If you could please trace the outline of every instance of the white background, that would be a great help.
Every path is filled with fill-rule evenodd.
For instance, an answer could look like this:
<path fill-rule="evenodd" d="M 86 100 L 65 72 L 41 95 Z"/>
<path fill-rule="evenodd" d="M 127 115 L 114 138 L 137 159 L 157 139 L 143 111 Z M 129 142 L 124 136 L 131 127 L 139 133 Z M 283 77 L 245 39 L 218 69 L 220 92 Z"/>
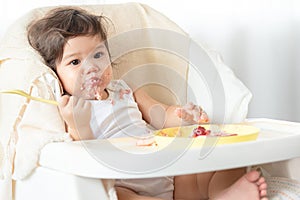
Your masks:
<path fill-rule="evenodd" d="M 205 44 L 221 53 L 225 62 L 253 93 L 253 98 L 250 104 L 248 117 L 263 117 L 300 122 L 300 80 L 298 77 L 300 74 L 300 1 L 296 0 L 186 0 L 179 1 L 145 0 L 141 0 L 137 2 L 145 3 L 163 13 L 182 27 L 197 42 L 205 43 Z M 53 5 L 80 4 L 92 4 L 101 3 L 105 4 L 114 3 L 121 3 L 128 2 L 124 0 L 17 0 L 0 0 L 0 37 L 2 37 L 8 26 L 15 20 L 33 8 L 37 7 Z"/>

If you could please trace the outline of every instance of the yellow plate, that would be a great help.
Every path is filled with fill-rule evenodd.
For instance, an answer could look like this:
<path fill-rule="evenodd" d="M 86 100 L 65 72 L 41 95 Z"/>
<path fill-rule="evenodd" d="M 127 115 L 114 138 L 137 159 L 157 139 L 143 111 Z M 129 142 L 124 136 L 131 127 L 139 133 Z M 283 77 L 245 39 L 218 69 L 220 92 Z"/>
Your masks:
<path fill-rule="evenodd" d="M 198 125 L 186 126 L 170 128 L 159 130 L 154 133 L 157 137 L 155 138 L 158 140 L 166 140 L 162 138 L 168 138 L 172 137 L 181 138 L 189 138 L 193 140 L 192 146 L 202 146 L 206 140 L 206 144 L 226 144 L 242 142 L 251 141 L 256 140 L 258 136 L 260 130 L 256 127 L 247 125 L 235 124 L 218 125 L 214 124 L 208 124 L 206 125 L 200 125 L 207 130 L 210 130 L 214 132 L 223 132 L 229 134 L 237 134 L 232 136 L 200 136 L 193 138 L 191 137 L 194 128 L 198 127 Z"/>

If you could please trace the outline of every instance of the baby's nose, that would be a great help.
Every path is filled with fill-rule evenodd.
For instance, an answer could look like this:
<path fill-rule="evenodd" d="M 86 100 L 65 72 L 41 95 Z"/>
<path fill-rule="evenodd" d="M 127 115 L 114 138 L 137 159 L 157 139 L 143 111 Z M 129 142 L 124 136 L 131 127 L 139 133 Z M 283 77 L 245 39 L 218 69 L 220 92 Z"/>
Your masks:
<path fill-rule="evenodd" d="M 99 67 L 93 64 L 85 64 L 87 65 L 83 66 L 83 70 L 85 74 L 95 73 L 99 72 L 100 68 L 99 70 Z"/>

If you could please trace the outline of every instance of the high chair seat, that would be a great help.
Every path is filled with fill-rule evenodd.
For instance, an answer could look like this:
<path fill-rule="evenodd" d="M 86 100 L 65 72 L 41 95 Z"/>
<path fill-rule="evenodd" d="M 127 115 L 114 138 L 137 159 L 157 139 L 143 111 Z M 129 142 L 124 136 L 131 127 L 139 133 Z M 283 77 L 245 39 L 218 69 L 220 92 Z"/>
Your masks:
<path fill-rule="evenodd" d="M 205 149 L 185 148 L 179 152 L 173 149 L 166 150 L 163 155 L 157 157 L 154 164 L 167 161 L 164 166 L 154 165 L 147 169 L 139 168 L 139 163 L 134 163 L 138 168 L 130 168 L 128 160 L 123 166 L 116 166 L 95 157 L 100 152 L 104 155 L 122 160 L 122 151 L 112 151 L 106 147 L 108 140 L 101 140 L 73 142 L 66 132 L 64 123 L 57 106 L 30 100 L 23 97 L 14 95 L 0 94 L 0 165 L 1 169 L 0 192 L 0 199 L 11 200 L 63 199 L 82 200 L 117 199 L 113 186 L 113 178 L 144 178 L 194 173 L 275 162 L 299 157 L 299 125 L 287 122 L 263 120 L 245 122 L 249 104 L 252 94 L 225 64 L 217 53 L 201 44 L 197 45 L 191 40 L 186 32 L 162 14 L 145 5 L 136 3 L 108 5 L 87 5 L 81 7 L 93 13 L 101 14 L 109 18 L 108 41 L 114 65 L 114 79 L 124 79 L 131 86 L 137 83 L 154 98 L 168 104 L 184 104 L 191 100 L 200 105 L 207 111 L 209 116 L 214 116 L 224 123 L 246 123 L 262 128 L 260 135 L 256 141 L 216 146 L 212 145 Z M 18 89 L 23 90 L 31 95 L 46 99 L 56 100 L 60 98 L 62 91 L 60 83 L 55 73 L 44 64 L 41 58 L 28 44 L 26 36 L 26 27 L 31 21 L 41 17 L 53 7 L 35 9 L 14 23 L 9 29 L 0 44 L 0 91 Z M 201 66 L 193 65 L 198 63 L 189 63 L 189 57 L 201 62 Z M 212 105 L 213 98 L 219 98 L 218 105 Z M 190 52 L 195 45 L 200 52 Z M 138 154 L 142 158 L 148 154 Z M 196 71 L 200 67 L 203 71 Z"/>

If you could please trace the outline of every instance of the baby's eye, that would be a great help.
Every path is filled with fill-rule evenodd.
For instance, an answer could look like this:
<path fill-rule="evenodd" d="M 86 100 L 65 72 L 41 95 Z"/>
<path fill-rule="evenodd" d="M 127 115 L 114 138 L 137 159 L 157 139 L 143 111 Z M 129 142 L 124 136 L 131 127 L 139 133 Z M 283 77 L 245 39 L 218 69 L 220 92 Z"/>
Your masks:
<path fill-rule="evenodd" d="M 74 59 L 76 60 L 72 60 L 70 64 L 75 65 L 76 65 L 80 64 L 80 60 L 78 59 Z"/>
<path fill-rule="evenodd" d="M 103 53 L 101 52 L 96 52 L 98 53 L 94 54 L 94 58 L 96 59 L 102 57 L 103 55 Z"/>

